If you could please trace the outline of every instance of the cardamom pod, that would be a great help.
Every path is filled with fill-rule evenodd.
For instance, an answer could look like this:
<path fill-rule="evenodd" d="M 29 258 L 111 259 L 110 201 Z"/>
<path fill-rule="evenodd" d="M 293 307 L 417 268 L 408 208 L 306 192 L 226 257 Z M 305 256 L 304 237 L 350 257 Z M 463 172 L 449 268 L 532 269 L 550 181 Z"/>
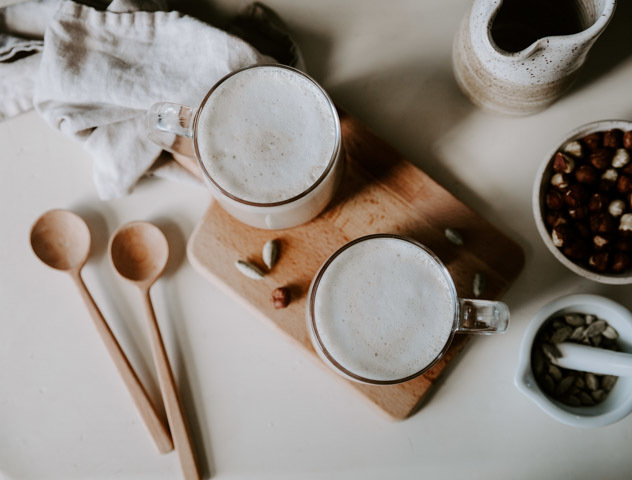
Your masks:
<path fill-rule="evenodd" d="M 559 397 L 566 393 L 573 385 L 575 381 L 575 377 L 571 375 L 570 376 L 564 377 L 557 385 L 555 391 L 555 395 Z"/>
<path fill-rule="evenodd" d="M 562 373 L 560 369 L 554 365 L 550 365 L 548 371 L 552 378 L 557 382 L 561 381 L 562 377 Z"/>
<path fill-rule="evenodd" d="M 458 246 L 462 246 L 464 243 L 462 235 L 456 230 L 451 228 L 445 228 L 444 233 L 445 237 L 452 243 Z"/>
<path fill-rule="evenodd" d="M 608 326 L 602 333 L 603 336 L 608 339 L 613 340 L 618 338 L 618 333 L 612 326 Z"/>
<path fill-rule="evenodd" d="M 587 372 L 585 375 L 585 381 L 586 385 L 590 390 L 595 391 L 597 390 L 599 386 L 597 378 L 594 373 Z"/>
<path fill-rule="evenodd" d="M 585 330 L 583 326 L 579 326 L 575 328 L 573 332 L 569 338 L 572 340 L 580 341 L 583 337 L 584 330 Z"/>
<path fill-rule="evenodd" d="M 600 334 L 606 330 L 607 324 L 605 320 L 598 320 L 591 323 L 584 333 L 584 336 L 589 338 Z"/>
<path fill-rule="evenodd" d="M 262 258 L 264 262 L 268 269 L 271 269 L 278 260 L 279 250 L 279 244 L 278 240 L 270 240 L 265 243 L 262 252 Z"/>
<path fill-rule="evenodd" d="M 235 261 L 235 266 L 242 274 L 251 279 L 256 280 L 260 280 L 264 278 L 264 273 L 256 266 L 246 261 L 240 260 Z"/>
<path fill-rule="evenodd" d="M 561 343 L 565 341 L 570 338 L 570 337 L 573 332 L 573 328 L 570 326 L 563 326 L 555 331 L 551 337 L 551 343 Z"/>
<path fill-rule="evenodd" d="M 585 320 L 583 316 L 578 314 L 568 314 L 564 316 L 566 323 L 570 325 L 570 326 L 577 327 L 583 326 L 585 324 Z"/>
<path fill-rule="evenodd" d="M 473 293 L 476 298 L 480 297 L 484 291 L 486 287 L 486 277 L 484 273 L 479 272 L 475 274 L 473 282 Z"/>
<path fill-rule="evenodd" d="M 601 381 L 602 388 L 607 392 L 609 392 L 614 386 L 618 378 L 617 376 L 608 375 L 604 375 Z"/>

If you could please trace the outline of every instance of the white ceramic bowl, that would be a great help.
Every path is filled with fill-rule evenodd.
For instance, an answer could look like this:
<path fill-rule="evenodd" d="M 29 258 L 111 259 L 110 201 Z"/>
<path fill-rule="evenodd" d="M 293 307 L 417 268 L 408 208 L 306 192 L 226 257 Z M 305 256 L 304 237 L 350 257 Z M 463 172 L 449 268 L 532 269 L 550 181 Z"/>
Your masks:
<path fill-rule="evenodd" d="M 545 244 L 557 260 L 569 269 L 579 275 L 597 282 L 607 284 L 632 284 L 632 269 L 625 273 L 615 274 L 598 273 L 585 268 L 568 258 L 554 245 L 544 220 L 545 195 L 552 175 L 552 162 L 555 155 L 560 149 L 564 145 L 568 142 L 579 139 L 593 132 L 604 131 L 614 129 L 620 129 L 624 131 L 632 130 L 632 122 L 620 120 L 603 120 L 581 126 L 569 133 L 547 156 L 536 174 L 532 197 L 532 204 L 535 221 L 538 231 Z"/>
<path fill-rule="evenodd" d="M 531 353 L 534 340 L 541 326 L 549 319 L 560 314 L 573 312 L 594 315 L 605 320 L 619 332 L 618 342 L 623 352 L 632 353 L 632 314 L 628 309 L 609 299 L 596 295 L 580 294 L 560 298 L 546 305 L 533 317 L 524 334 L 520 350 L 518 365 L 514 380 L 516 387 L 546 413 L 560 422 L 573 426 L 588 428 L 605 426 L 620 420 L 632 412 L 632 377 L 619 377 L 613 389 L 602 403 L 591 407 L 571 407 L 555 400 L 542 391 L 536 381 L 531 365 Z"/>

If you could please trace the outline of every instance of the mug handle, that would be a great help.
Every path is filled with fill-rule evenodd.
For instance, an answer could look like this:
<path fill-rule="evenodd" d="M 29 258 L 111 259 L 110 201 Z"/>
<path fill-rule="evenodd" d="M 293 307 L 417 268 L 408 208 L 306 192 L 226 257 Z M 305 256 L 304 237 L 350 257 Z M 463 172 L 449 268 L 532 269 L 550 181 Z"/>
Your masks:
<path fill-rule="evenodd" d="M 508 326 L 510 314 L 508 306 L 502 302 L 485 300 L 463 299 L 459 299 L 459 313 L 458 324 L 455 333 L 462 333 L 488 335 L 501 333 L 505 332 Z"/>
<path fill-rule="evenodd" d="M 169 102 L 159 102 L 151 106 L 145 117 L 145 122 L 149 138 L 165 150 L 171 152 L 176 160 L 186 169 L 197 177 L 203 179 L 201 171 L 197 164 L 193 142 L 193 122 L 197 109 Z"/>

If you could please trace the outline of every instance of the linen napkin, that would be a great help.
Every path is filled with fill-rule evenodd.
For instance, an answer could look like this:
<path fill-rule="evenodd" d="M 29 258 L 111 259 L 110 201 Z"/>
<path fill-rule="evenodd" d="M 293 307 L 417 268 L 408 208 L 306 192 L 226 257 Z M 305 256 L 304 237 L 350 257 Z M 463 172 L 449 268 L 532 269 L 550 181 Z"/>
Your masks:
<path fill-rule="evenodd" d="M 115 198 L 129 193 L 138 180 L 154 165 L 154 174 L 183 178 L 188 174 L 172 162 L 156 161 L 162 154 L 161 148 L 148 139 L 144 123 L 146 109 L 156 102 L 168 101 L 196 107 L 215 82 L 231 71 L 248 65 L 275 61 L 240 38 L 179 12 L 167 11 L 165 2 L 158 0 L 115 0 L 104 10 L 98 8 L 102 2 L 93 2 L 91 6 L 70 1 L 41 0 L 12 6 L 0 10 L 0 60 L 0 120 L 26 110 L 32 105 L 50 125 L 82 143 L 93 158 L 94 181 L 101 199 Z M 280 19 L 268 7 L 254 3 L 235 23 L 234 29 L 261 41 L 262 48 L 301 67 L 300 54 Z"/>

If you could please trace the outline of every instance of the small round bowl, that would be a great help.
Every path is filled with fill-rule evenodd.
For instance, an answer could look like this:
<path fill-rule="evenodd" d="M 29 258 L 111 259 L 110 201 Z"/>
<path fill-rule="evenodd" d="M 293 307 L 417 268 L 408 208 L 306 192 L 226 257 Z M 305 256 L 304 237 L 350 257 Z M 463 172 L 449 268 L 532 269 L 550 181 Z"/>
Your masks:
<path fill-rule="evenodd" d="M 614 129 L 620 129 L 624 131 L 632 130 L 632 122 L 620 120 L 603 120 L 590 123 L 577 128 L 571 132 L 549 153 L 536 174 L 532 197 L 532 205 L 536 225 L 542 239 L 547 247 L 558 261 L 575 273 L 590 280 L 605 284 L 632 284 L 632 270 L 619 274 L 598 273 L 588 269 L 568 258 L 554 245 L 544 220 L 545 197 L 548 186 L 553 173 L 552 165 L 555 154 L 568 142 L 579 139 L 593 132 L 604 131 Z"/>
<path fill-rule="evenodd" d="M 611 391 L 603 402 L 595 406 L 573 407 L 563 404 L 548 396 L 538 385 L 531 367 L 531 353 L 534 340 L 540 328 L 547 320 L 564 313 L 573 313 L 592 314 L 606 321 L 619 332 L 618 342 L 623 352 L 632 353 L 632 313 L 620 304 L 601 296 L 585 294 L 580 294 L 560 298 L 546 305 L 533 317 L 524 334 L 520 349 L 518 366 L 515 374 L 514 383 L 519 390 L 545 412 L 557 420 L 571 426 L 587 428 L 602 427 L 619 421 L 632 412 L 632 377 L 620 377 Z"/>

